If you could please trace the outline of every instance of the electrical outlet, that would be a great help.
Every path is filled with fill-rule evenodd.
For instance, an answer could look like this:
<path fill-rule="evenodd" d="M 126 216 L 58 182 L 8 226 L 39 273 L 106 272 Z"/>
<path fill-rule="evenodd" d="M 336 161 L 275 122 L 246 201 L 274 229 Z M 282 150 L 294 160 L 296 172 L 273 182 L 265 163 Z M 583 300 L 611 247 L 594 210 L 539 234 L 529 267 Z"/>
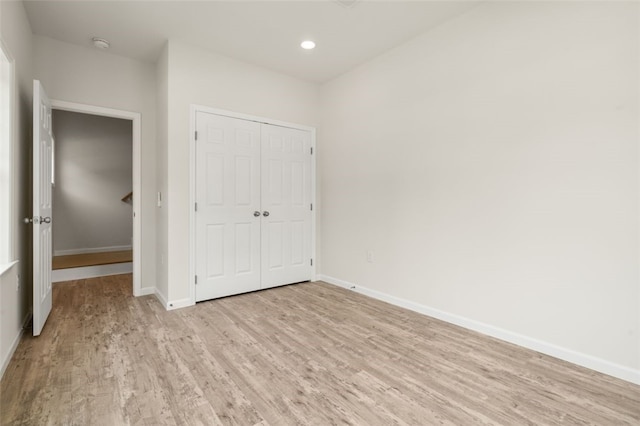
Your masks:
<path fill-rule="evenodd" d="M 373 251 L 370 250 L 366 252 L 366 256 L 367 262 L 372 263 L 374 263 L 374 256 Z"/>

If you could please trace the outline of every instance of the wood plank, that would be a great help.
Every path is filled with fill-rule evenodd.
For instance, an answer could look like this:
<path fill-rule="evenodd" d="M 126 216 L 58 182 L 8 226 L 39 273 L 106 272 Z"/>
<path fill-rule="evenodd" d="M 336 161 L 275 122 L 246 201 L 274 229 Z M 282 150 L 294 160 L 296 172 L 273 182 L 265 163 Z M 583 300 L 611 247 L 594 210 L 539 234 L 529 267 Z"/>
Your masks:
<path fill-rule="evenodd" d="M 235 425 L 344 424 L 357 425 L 398 424 L 416 425 L 513 424 L 595 424 L 640 425 L 640 386 L 638 386 L 339 288 L 322 283 L 299 284 L 200 303 L 194 307 L 166 312 L 153 296 L 134 298 L 131 293 L 131 274 L 55 284 L 53 312 L 40 338 L 24 335 L 0 385 L 0 424 Z"/>
<path fill-rule="evenodd" d="M 52 268 L 54 270 L 80 267 L 132 262 L 133 258 L 133 254 L 132 250 L 125 250 L 121 251 L 113 251 L 92 253 L 88 253 L 72 255 L 56 256 L 53 257 Z"/>

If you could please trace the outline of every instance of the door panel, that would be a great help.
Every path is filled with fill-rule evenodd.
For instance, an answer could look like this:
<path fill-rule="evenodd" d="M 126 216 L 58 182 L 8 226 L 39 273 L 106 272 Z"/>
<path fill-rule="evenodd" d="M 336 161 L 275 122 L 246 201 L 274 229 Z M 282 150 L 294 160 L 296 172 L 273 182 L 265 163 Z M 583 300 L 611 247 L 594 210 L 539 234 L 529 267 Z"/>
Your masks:
<path fill-rule="evenodd" d="M 299 266 L 302 265 L 305 261 L 303 257 L 305 252 L 304 241 L 305 243 L 305 233 L 306 229 L 304 221 L 298 220 L 293 220 L 291 223 L 291 260 L 290 258 L 291 265 Z"/>
<path fill-rule="evenodd" d="M 195 115 L 198 135 L 196 142 L 196 273 L 198 280 L 196 287 L 196 301 L 204 300 L 260 289 L 260 217 L 254 217 L 254 211 L 260 211 L 260 124 L 248 121 L 199 112 Z"/>
<path fill-rule="evenodd" d="M 33 335 L 38 337 L 41 333 L 52 307 L 52 287 L 51 283 L 52 253 L 51 218 L 52 214 L 51 198 L 52 194 L 52 168 L 53 144 L 51 104 L 44 90 L 39 81 L 34 80 L 33 119 L 33 259 Z"/>
<path fill-rule="evenodd" d="M 261 129 L 262 147 L 262 209 L 269 212 L 269 216 L 262 218 L 262 239 L 261 243 L 263 260 L 262 273 L 262 288 L 266 288 L 308 280 L 312 279 L 311 252 L 311 137 L 309 132 L 300 130 L 263 124 Z"/>
<path fill-rule="evenodd" d="M 206 191 L 206 205 L 213 206 L 222 206 L 224 202 L 223 200 L 224 192 L 225 170 L 224 155 L 212 153 L 206 153 L 205 174 L 206 175 L 204 191 Z"/>
<path fill-rule="evenodd" d="M 213 278 L 222 277 L 224 274 L 224 225 L 216 224 L 206 226 L 207 235 L 206 246 L 205 250 L 207 254 L 206 259 L 207 263 L 206 274 L 206 278 Z"/>
<path fill-rule="evenodd" d="M 265 253 L 266 261 L 265 265 L 268 270 L 273 271 L 284 268 L 284 246 L 283 241 L 284 229 L 284 225 L 282 221 L 277 221 L 271 220 L 265 225 L 268 231 L 262 234 L 265 235 L 268 242 L 268 248 Z"/>
<path fill-rule="evenodd" d="M 236 274 L 239 275 L 251 273 L 252 269 L 252 261 L 251 257 L 252 251 L 252 223 L 237 223 L 235 234 L 236 238 L 235 251 L 235 258 Z"/>

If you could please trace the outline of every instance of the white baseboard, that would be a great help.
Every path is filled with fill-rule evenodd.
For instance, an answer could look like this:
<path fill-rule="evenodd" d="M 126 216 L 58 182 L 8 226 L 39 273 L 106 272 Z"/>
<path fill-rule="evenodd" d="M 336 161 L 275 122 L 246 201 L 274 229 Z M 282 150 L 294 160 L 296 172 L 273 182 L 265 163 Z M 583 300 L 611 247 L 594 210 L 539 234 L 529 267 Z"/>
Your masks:
<path fill-rule="evenodd" d="M 194 305 L 191 303 L 191 299 L 189 298 L 182 299 L 169 301 L 165 295 L 160 292 L 156 290 L 155 295 L 162 305 L 167 311 L 178 309 Z"/>
<path fill-rule="evenodd" d="M 5 372 L 8 367 L 13 356 L 17 348 L 24 333 L 24 330 L 31 318 L 31 313 L 28 313 L 23 321 L 21 329 L 15 337 L 5 359 L 4 359 L 0 368 L 0 380 L 3 377 Z"/>
<path fill-rule="evenodd" d="M 119 275 L 133 272 L 133 262 L 128 262 L 126 263 L 121 263 L 102 265 L 98 265 L 74 268 L 60 269 L 52 271 L 52 282 L 58 282 L 90 278 L 113 275 Z"/>
<path fill-rule="evenodd" d="M 125 245 L 121 246 L 110 246 L 106 247 L 86 248 L 75 249 L 61 250 L 54 250 L 54 256 L 63 256 L 68 255 L 83 254 L 105 252 L 118 251 L 131 250 L 133 246 L 129 245 Z"/>
<path fill-rule="evenodd" d="M 168 305 L 166 305 L 166 309 L 169 310 L 173 310 L 182 308 L 190 306 L 193 306 L 193 302 L 192 304 L 190 298 L 184 298 L 186 299 L 181 299 L 168 302 Z"/>
<path fill-rule="evenodd" d="M 156 289 L 156 290 L 154 293 L 156 297 L 163 307 L 164 307 L 166 310 L 168 305 L 166 296 L 164 296 L 161 292 Z"/>
<path fill-rule="evenodd" d="M 137 296 L 141 296 L 152 295 L 156 293 L 156 291 L 155 287 L 144 287 L 139 290 L 139 294 L 134 295 Z"/>
<path fill-rule="evenodd" d="M 471 330 L 548 355 L 584 367 L 633 383 L 640 385 L 640 371 L 592 356 L 500 328 L 450 313 L 374 290 L 332 277 L 318 274 L 317 279 L 340 287 L 354 291 L 373 298 Z"/>

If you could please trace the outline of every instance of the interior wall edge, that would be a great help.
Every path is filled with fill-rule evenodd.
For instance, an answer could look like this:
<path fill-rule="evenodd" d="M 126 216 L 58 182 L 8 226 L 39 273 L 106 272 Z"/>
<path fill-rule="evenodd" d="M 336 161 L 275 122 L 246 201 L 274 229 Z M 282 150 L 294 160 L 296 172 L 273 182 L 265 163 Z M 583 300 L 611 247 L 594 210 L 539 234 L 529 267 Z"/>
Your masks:
<path fill-rule="evenodd" d="M 168 305 L 167 301 L 167 297 L 168 296 L 164 295 L 156 286 L 154 294 L 156 298 L 165 309 L 166 309 Z"/>
<path fill-rule="evenodd" d="M 143 287 L 142 289 L 141 287 L 139 294 L 135 296 L 142 296 L 153 295 L 157 292 L 156 291 L 155 287 Z"/>
<path fill-rule="evenodd" d="M 357 292 L 366 296 L 434 318 L 473 331 L 547 355 L 605 374 L 636 384 L 640 385 L 640 370 L 634 369 L 583 353 L 578 352 L 527 336 L 461 316 L 453 314 L 405 299 L 349 282 L 335 277 L 319 274 L 316 279 L 333 285 Z"/>

